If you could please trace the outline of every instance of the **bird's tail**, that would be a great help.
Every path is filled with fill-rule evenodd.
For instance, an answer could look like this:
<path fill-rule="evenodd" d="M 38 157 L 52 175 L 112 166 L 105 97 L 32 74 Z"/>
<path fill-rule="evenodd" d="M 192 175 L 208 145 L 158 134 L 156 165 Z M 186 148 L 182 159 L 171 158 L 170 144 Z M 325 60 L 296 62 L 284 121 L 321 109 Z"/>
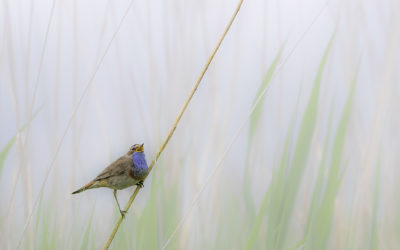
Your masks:
<path fill-rule="evenodd" d="M 88 189 L 95 188 L 96 186 L 94 185 L 96 181 L 92 181 L 90 182 L 84 186 L 77 190 L 72 193 L 72 194 L 76 194 L 84 191 Z"/>

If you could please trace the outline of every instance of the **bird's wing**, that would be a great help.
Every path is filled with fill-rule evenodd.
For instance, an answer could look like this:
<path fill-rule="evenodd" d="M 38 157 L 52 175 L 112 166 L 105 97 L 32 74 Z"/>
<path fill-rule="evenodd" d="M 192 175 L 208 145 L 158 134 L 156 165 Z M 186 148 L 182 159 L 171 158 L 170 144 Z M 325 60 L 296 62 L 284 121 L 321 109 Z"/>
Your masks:
<path fill-rule="evenodd" d="M 133 168 L 133 161 L 131 157 L 127 156 L 122 156 L 111 164 L 100 173 L 95 179 L 96 181 L 114 176 L 122 175 L 131 168 Z"/>

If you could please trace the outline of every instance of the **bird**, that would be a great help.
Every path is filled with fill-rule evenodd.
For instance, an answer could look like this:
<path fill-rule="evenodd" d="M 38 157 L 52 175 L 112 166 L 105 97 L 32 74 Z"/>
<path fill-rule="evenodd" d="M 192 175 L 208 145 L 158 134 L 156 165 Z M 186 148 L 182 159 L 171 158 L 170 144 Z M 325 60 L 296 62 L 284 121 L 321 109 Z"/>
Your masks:
<path fill-rule="evenodd" d="M 136 185 L 142 188 L 144 179 L 146 176 L 148 171 L 148 167 L 145 156 L 144 151 L 144 144 L 134 144 L 125 155 L 122 156 L 108 166 L 94 179 L 87 184 L 72 193 L 73 194 L 80 193 L 89 189 L 104 187 L 108 188 L 113 189 L 113 193 L 122 217 L 124 217 L 127 211 L 122 211 L 119 203 L 117 197 L 117 190 L 124 189 L 131 186 Z"/>

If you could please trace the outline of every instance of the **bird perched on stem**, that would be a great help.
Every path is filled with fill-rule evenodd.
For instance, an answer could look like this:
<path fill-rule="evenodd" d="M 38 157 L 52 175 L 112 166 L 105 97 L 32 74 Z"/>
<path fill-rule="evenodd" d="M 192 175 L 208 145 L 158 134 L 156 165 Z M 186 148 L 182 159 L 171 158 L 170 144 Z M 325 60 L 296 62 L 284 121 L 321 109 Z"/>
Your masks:
<path fill-rule="evenodd" d="M 128 152 L 124 155 L 112 163 L 106 168 L 93 180 L 86 185 L 79 189 L 73 192 L 72 194 L 76 194 L 92 188 L 106 187 L 114 190 L 113 194 L 116 201 L 122 217 L 124 217 L 126 211 L 122 211 L 117 198 L 117 190 L 119 190 L 135 185 L 143 187 L 143 181 L 146 175 L 148 170 L 148 166 L 145 157 L 144 151 L 143 144 L 136 144 L 131 146 Z"/>

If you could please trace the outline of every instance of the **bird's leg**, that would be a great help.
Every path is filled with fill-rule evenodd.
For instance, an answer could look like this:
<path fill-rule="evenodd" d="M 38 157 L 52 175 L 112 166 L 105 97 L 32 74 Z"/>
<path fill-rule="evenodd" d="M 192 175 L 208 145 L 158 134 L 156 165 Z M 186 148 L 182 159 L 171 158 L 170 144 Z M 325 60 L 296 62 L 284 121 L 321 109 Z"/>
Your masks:
<path fill-rule="evenodd" d="M 139 181 L 136 185 L 140 187 L 141 188 L 145 187 L 144 186 L 143 182 L 145 181 L 142 180 L 140 181 Z"/>
<path fill-rule="evenodd" d="M 115 188 L 113 192 L 114 196 L 114 197 L 116 201 L 120 212 L 122 217 L 124 218 L 124 217 L 126 213 L 126 211 L 122 211 L 119 204 L 117 197 L 117 191 Z"/>

